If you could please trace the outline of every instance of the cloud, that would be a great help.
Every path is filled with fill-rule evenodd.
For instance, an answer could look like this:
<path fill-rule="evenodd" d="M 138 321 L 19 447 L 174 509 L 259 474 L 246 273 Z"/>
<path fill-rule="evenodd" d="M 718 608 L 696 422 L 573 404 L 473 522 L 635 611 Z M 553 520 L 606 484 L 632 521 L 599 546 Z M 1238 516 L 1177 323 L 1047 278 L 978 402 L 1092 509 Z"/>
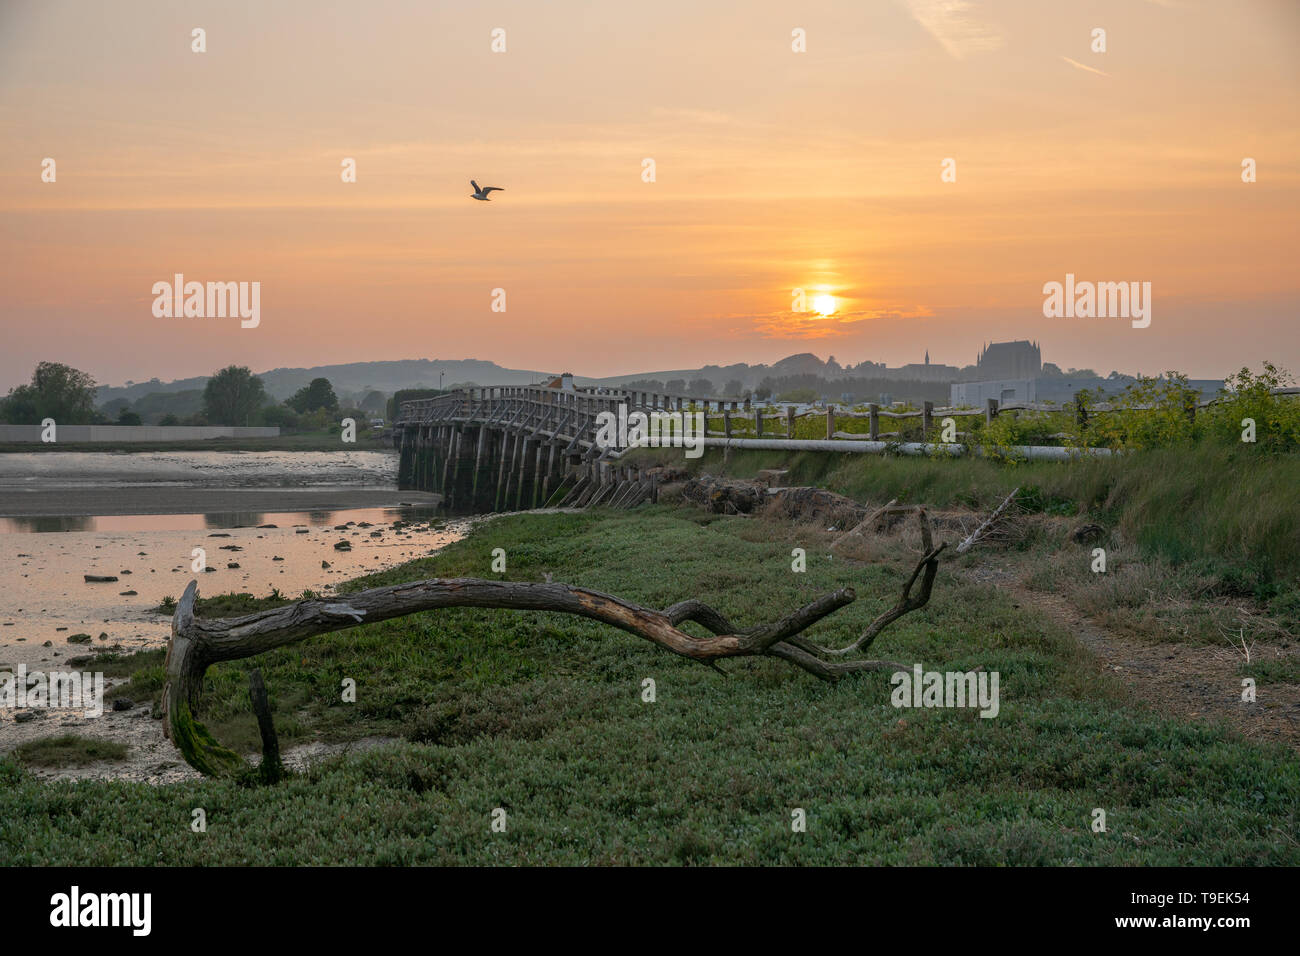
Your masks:
<path fill-rule="evenodd" d="M 969 15 L 975 5 L 969 0 L 902 0 L 915 20 L 941 44 L 950 55 L 957 59 L 963 59 L 967 54 L 990 52 L 1001 48 L 1004 44 L 1004 37 L 994 26 L 980 22 Z"/>
<path fill-rule="evenodd" d="M 826 316 L 815 312 L 797 313 L 788 311 L 749 316 L 754 331 L 766 338 L 784 340 L 799 340 L 820 339 L 848 334 L 856 330 L 852 327 L 863 321 L 886 320 L 893 321 L 933 317 L 934 313 L 926 307 L 920 306 L 909 308 L 880 308 L 838 312 Z"/>
<path fill-rule="evenodd" d="M 1083 64 L 1068 57 L 1062 56 L 1061 58 L 1071 65 L 1079 69 L 1094 73 L 1100 75 L 1109 77 L 1110 74 L 1095 68 Z"/>

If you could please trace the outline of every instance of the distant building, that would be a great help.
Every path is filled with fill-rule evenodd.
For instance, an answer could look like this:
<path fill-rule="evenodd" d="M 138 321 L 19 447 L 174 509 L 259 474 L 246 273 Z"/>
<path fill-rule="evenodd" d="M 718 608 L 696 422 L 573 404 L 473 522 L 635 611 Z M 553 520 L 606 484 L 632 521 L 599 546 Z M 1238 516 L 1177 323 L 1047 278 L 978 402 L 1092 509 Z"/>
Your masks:
<path fill-rule="evenodd" d="M 1027 340 L 1017 340 L 1010 342 L 987 344 L 978 357 L 976 366 L 977 378 L 982 382 L 998 380 L 1029 379 L 1038 377 L 1042 369 L 1041 351 L 1038 344 Z"/>
<path fill-rule="evenodd" d="M 574 378 L 572 373 L 564 373 L 545 383 L 545 387 L 570 391 L 574 391 Z"/>
<path fill-rule="evenodd" d="M 931 364 L 929 354 L 927 349 L 924 359 L 924 363 L 912 363 L 904 365 L 896 369 L 884 369 L 884 377 L 924 381 L 950 381 L 960 375 L 960 369 L 954 366 Z"/>
<path fill-rule="evenodd" d="M 1031 403 L 1037 401 L 1037 392 L 1035 380 L 1030 379 L 1008 379 L 980 382 L 952 384 L 950 388 L 950 406 L 964 406 L 983 407 L 990 398 L 996 400 L 1000 406 L 1012 403 Z"/>

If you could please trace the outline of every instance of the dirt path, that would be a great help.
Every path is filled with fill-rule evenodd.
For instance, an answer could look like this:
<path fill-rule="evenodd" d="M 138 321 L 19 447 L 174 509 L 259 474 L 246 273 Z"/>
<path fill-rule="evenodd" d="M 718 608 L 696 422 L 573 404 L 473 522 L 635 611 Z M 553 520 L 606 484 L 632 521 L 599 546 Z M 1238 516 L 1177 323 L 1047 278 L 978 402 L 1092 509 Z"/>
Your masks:
<path fill-rule="evenodd" d="M 1059 596 L 1027 588 L 1013 571 L 1003 568 L 985 567 L 959 571 L 967 579 L 1004 588 L 1025 606 L 1039 610 L 1072 632 L 1096 657 L 1101 668 L 1122 680 L 1139 700 L 1160 711 L 1189 719 L 1221 719 L 1253 741 L 1277 742 L 1300 751 L 1300 684 L 1258 683 L 1255 703 L 1243 703 L 1240 667 L 1244 661 L 1243 651 L 1229 647 L 1141 641 L 1115 634 L 1103 628 Z"/>

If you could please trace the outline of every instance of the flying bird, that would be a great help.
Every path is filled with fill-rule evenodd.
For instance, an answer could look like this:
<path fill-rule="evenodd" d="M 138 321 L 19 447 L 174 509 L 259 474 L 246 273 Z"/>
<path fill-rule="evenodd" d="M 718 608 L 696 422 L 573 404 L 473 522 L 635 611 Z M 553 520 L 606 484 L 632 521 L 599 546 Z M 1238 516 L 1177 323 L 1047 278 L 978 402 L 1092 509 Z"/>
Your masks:
<path fill-rule="evenodd" d="M 480 188 L 476 181 L 471 180 L 471 184 L 475 191 L 471 198 L 483 201 L 490 201 L 488 194 L 493 191 L 504 191 L 502 187 L 495 187 L 489 186 Z"/>

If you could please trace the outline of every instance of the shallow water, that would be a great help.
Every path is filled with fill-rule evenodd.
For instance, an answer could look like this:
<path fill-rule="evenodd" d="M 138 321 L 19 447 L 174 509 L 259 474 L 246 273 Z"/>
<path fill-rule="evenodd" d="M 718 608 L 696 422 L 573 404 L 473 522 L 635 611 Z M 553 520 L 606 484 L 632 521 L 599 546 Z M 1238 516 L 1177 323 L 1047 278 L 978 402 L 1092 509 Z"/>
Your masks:
<path fill-rule="evenodd" d="M 286 487 L 363 488 L 387 489 L 396 487 L 398 457 L 391 453 L 361 450 L 330 452 L 238 451 L 160 452 L 41 452 L 0 454 L 0 496 L 8 489 L 20 490 L 35 485 L 48 489 L 93 487 L 100 488 L 149 486 L 246 488 L 253 487 L 282 488 Z"/>
<path fill-rule="evenodd" d="M 265 596 L 274 588 L 294 598 L 307 589 L 326 594 L 335 583 L 426 555 L 463 536 L 462 524 L 430 526 L 432 506 L 334 510 L 148 514 L 84 514 L 0 518 L 0 670 L 9 665 L 47 666 L 117 644 L 127 650 L 164 645 L 170 632 L 170 616 L 152 612 L 167 595 L 178 599 L 192 578 L 206 595 L 243 591 Z M 177 453 L 49 452 L 0 455 L 0 495 L 35 484 L 60 502 L 112 502 L 115 497 L 140 496 L 139 486 L 194 488 L 196 493 L 181 500 L 201 502 L 215 491 L 237 489 L 261 499 L 286 488 L 367 489 L 396 493 L 397 457 L 383 452 L 183 452 Z M 203 549 L 207 571 L 194 571 L 194 549 Z M 67 643 L 68 636 L 91 634 L 91 645 Z M 84 575 L 117 576 L 115 582 L 85 582 Z M 351 550 L 334 550 L 341 539 L 350 542 Z M 394 529 L 396 520 L 417 523 Z"/>

